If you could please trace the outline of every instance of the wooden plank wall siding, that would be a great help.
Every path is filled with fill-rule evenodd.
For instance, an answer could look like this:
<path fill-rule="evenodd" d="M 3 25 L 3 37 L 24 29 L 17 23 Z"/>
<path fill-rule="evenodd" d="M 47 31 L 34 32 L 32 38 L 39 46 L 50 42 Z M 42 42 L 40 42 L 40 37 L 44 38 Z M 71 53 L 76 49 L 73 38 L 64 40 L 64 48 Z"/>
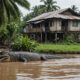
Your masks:
<path fill-rule="evenodd" d="M 55 21 L 51 24 L 53 25 L 50 25 L 51 23 L 50 24 L 49 22 L 49 27 L 47 27 L 47 31 L 50 32 L 57 31 L 61 31 L 61 27 L 60 24 L 61 26 L 61 21 L 59 20 L 53 20 Z M 45 25 L 41 25 L 40 27 L 36 26 L 38 27 L 31 27 L 30 29 L 30 26 L 28 30 L 30 31 L 28 32 L 45 32 Z"/>
<path fill-rule="evenodd" d="M 29 29 L 31 28 L 28 29 L 30 33 L 31 32 L 43 32 L 43 29 L 38 27 L 34 28 Z"/>
<path fill-rule="evenodd" d="M 53 32 L 58 31 L 65 32 L 65 30 L 63 30 L 61 24 L 61 20 L 56 19 L 55 21 L 54 19 L 54 22 L 52 26 L 49 25 L 48 32 Z M 78 26 L 73 26 L 73 22 L 75 22 L 70 20 L 68 22 L 67 31 L 75 31 L 73 32 L 77 31 L 80 31 L 80 20 Z M 36 26 L 37 27 L 32 27 L 32 24 L 30 27 L 29 25 L 28 32 L 45 32 L 45 26 L 44 25 L 38 26 L 40 27 Z"/>
<path fill-rule="evenodd" d="M 69 21 L 69 25 L 68 30 L 71 31 L 78 31 L 79 33 L 80 29 L 80 21 L 78 21 L 78 26 L 73 26 L 74 21 Z M 77 21 L 76 19 L 75 21 Z"/>

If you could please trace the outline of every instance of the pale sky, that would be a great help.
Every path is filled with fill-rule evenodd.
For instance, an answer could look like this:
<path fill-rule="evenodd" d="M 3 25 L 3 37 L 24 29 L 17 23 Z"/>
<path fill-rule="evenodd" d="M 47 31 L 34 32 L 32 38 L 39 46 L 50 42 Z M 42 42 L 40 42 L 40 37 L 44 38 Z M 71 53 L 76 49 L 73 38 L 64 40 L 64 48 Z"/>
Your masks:
<path fill-rule="evenodd" d="M 80 0 L 55 0 L 53 1 L 57 1 L 57 5 L 61 7 L 61 9 L 71 7 L 72 5 L 76 5 L 79 9 L 80 11 Z M 41 0 L 27 0 L 30 2 L 31 6 L 32 7 L 36 5 L 43 4 L 39 1 Z M 22 15 L 25 15 L 30 12 L 26 10 L 25 9 L 20 7 L 20 11 L 24 14 Z"/>

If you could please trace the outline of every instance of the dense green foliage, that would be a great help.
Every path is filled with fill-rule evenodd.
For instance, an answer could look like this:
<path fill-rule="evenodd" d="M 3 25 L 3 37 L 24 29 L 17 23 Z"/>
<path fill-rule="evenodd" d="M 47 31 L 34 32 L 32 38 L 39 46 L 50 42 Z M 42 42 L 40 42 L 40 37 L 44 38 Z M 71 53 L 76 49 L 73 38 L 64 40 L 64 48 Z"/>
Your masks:
<path fill-rule="evenodd" d="M 17 36 L 17 37 L 14 41 L 11 47 L 13 49 L 11 50 L 18 51 L 33 51 L 37 45 L 38 44 L 34 41 L 30 39 L 26 36 L 19 36 L 21 35 Z"/>
<path fill-rule="evenodd" d="M 80 43 L 80 38 L 79 40 L 80 33 L 76 33 L 78 32 L 74 33 L 68 33 L 66 34 L 62 43 L 70 45 L 68 44 L 76 44 Z"/>
<path fill-rule="evenodd" d="M 20 21 L 21 15 L 21 13 L 18 6 L 25 7 L 23 8 L 29 9 L 30 5 L 28 1 L 26 0 L 0 0 L 0 46 L 8 45 L 9 48 L 12 42 L 13 42 L 17 35 L 22 34 L 20 32 L 22 31 L 21 24 L 21 19 Z"/>
<path fill-rule="evenodd" d="M 5 43 L 8 36 L 8 34 L 7 36 L 8 32 L 6 28 L 7 27 L 2 27 L 4 26 L 0 27 L 0 45 L 6 44 Z"/>
<path fill-rule="evenodd" d="M 69 34 L 65 35 L 63 42 L 66 44 L 74 44 L 75 42 L 75 38 L 73 34 Z"/>
<path fill-rule="evenodd" d="M 0 43 L 3 45 L 7 45 L 11 43 L 14 39 L 18 33 L 18 28 L 19 28 L 18 24 L 17 24 L 13 22 L 11 23 L 6 26 L 4 26 L 0 27 Z"/>
<path fill-rule="evenodd" d="M 44 3 L 43 7 L 44 7 L 46 12 L 48 12 L 56 10 L 60 8 L 60 7 L 56 5 L 58 3 L 56 1 L 52 0 L 42 0 L 40 1 Z"/>
<path fill-rule="evenodd" d="M 17 20 L 20 19 L 20 12 L 18 6 L 19 5 L 25 8 L 29 9 L 30 4 L 29 3 L 27 0 L 0 0 L 0 27 L 2 25 L 6 25 L 6 24 Z"/>

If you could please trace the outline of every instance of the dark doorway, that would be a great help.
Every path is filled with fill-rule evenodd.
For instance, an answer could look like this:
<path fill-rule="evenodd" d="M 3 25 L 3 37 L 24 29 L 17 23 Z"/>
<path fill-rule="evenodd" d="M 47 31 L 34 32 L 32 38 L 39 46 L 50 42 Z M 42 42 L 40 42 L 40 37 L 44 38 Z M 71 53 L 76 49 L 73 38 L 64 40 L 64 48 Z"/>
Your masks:
<path fill-rule="evenodd" d="M 61 27 L 62 25 L 62 31 L 67 31 L 68 29 L 68 20 L 62 20 Z"/>
<path fill-rule="evenodd" d="M 45 23 L 45 32 L 48 32 L 49 30 L 49 20 L 46 20 Z"/>

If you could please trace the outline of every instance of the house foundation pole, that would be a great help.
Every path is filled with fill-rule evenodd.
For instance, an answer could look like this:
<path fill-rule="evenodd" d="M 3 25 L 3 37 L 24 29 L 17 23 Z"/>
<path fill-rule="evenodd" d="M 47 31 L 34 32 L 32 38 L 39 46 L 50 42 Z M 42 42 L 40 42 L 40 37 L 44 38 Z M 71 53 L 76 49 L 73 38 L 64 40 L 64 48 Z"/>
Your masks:
<path fill-rule="evenodd" d="M 32 34 L 30 33 L 29 37 L 32 39 Z"/>
<path fill-rule="evenodd" d="M 47 42 L 47 33 L 45 33 L 45 42 Z"/>
<path fill-rule="evenodd" d="M 41 31 L 41 43 L 43 39 L 42 33 Z"/>
<path fill-rule="evenodd" d="M 62 39 L 64 42 L 65 34 L 66 33 L 63 33 L 63 39 Z"/>
<path fill-rule="evenodd" d="M 35 32 L 34 34 L 34 41 L 36 39 Z"/>
<path fill-rule="evenodd" d="M 56 32 L 55 35 L 55 41 L 57 44 L 57 38 L 58 40 L 57 34 Z"/>

